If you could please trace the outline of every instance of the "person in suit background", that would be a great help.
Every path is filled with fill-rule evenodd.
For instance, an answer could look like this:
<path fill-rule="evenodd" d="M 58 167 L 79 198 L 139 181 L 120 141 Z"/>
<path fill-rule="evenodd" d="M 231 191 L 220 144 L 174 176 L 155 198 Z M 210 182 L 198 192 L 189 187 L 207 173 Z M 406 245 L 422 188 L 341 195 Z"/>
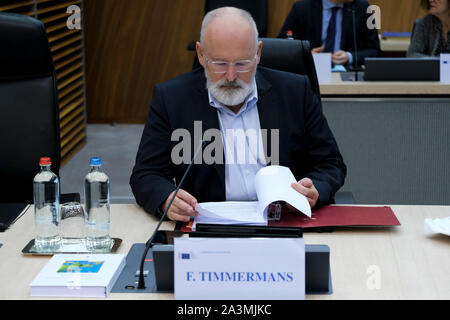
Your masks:
<path fill-rule="evenodd" d="M 196 46 L 199 62 L 203 66 L 169 81 L 155 86 L 148 118 L 143 132 L 130 182 L 136 200 L 147 212 L 160 215 L 165 211 L 176 188 L 173 180 L 179 182 L 189 164 L 190 157 L 183 163 L 175 162 L 173 152 L 180 142 L 173 139 L 174 130 L 186 130 L 193 139 L 188 139 L 189 150 L 196 150 L 195 142 L 196 123 L 201 123 L 202 137 L 210 129 L 217 130 L 222 135 L 213 142 L 219 141 L 223 157 L 213 163 L 201 162 L 193 165 L 168 212 L 168 218 L 177 221 L 186 221 L 196 216 L 195 205 L 199 202 L 222 201 L 256 201 L 256 192 L 253 180 L 258 170 L 263 167 L 269 165 L 267 155 L 271 151 L 271 164 L 278 164 L 290 168 L 298 182 L 291 185 L 296 191 L 305 195 L 311 207 L 332 203 L 335 192 L 344 184 L 346 168 L 332 133 L 322 112 L 320 100 L 313 92 L 307 76 L 258 67 L 262 47 L 254 21 L 248 13 L 240 9 L 225 7 L 210 12 L 204 18 L 200 39 Z M 253 130 L 260 133 L 260 129 L 278 133 L 278 140 L 269 139 L 265 154 L 260 152 L 253 154 L 251 150 L 261 150 L 261 132 L 256 149 L 249 138 L 241 144 L 228 140 L 228 130 Z M 234 160 L 230 155 L 249 155 L 244 163 Z M 272 162 L 273 150 L 278 154 L 278 160 Z"/>
<path fill-rule="evenodd" d="M 408 57 L 438 56 L 442 53 L 450 53 L 450 0 L 422 0 L 422 5 L 430 13 L 416 22 L 414 28 L 407 54 Z"/>
<path fill-rule="evenodd" d="M 367 1 L 363 0 L 304 0 L 295 2 L 284 23 L 278 36 L 280 38 L 285 38 L 287 31 L 291 30 L 293 34 L 293 39 L 308 40 L 313 49 L 311 53 L 332 52 L 332 64 L 345 65 L 363 65 L 365 57 L 374 57 L 378 55 L 380 51 L 380 43 L 377 30 L 368 28 L 367 23 L 370 16 L 367 11 L 369 5 Z M 355 46 L 354 29 L 356 33 L 356 48 Z"/>

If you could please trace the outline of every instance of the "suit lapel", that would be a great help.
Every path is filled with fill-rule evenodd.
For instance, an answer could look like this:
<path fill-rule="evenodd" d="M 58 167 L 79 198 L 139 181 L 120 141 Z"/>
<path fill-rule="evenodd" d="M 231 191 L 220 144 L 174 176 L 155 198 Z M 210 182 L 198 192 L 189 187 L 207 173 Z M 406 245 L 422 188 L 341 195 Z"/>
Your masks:
<path fill-rule="evenodd" d="M 271 142 L 271 130 L 280 128 L 279 118 L 279 114 L 277 108 L 277 102 L 272 90 L 271 91 L 272 86 L 264 77 L 261 71 L 258 71 L 256 75 L 256 80 L 258 91 L 258 101 L 257 105 L 261 129 L 266 130 L 267 135 L 266 138 L 266 143 L 264 143 L 264 150 L 266 157 L 266 164 L 267 162 L 267 157 L 272 157 L 272 155 L 267 152 L 272 149 Z M 264 136 L 263 139 L 264 142 Z"/>
<path fill-rule="evenodd" d="M 218 117 L 217 110 L 211 106 L 209 104 L 208 92 L 205 85 L 207 79 L 203 78 L 203 81 L 198 81 L 201 83 L 201 87 L 198 88 L 198 99 L 197 105 L 201 107 L 200 113 L 202 118 L 197 121 L 202 121 L 202 138 L 204 132 L 209 129 L 215 129 L 220 130 L 219 120 Z M 225 170 L 224 161 L 222 161 L 222 164 L 215 163 L 214 166 L 219 178 L 225 200 Z"/>

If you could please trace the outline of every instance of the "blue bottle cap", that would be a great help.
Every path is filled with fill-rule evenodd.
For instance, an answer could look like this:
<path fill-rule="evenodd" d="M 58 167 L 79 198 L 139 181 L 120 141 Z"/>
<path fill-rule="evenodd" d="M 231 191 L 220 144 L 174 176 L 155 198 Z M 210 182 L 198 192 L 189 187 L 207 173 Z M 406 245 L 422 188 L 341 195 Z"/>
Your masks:
<path fill-rule="evenodd" d="M 90 160 L 90 164 L 88 165 L 93 166 L 98 166 L 102 165 L 102 161 L 100 157 L 91 157 Z"/>

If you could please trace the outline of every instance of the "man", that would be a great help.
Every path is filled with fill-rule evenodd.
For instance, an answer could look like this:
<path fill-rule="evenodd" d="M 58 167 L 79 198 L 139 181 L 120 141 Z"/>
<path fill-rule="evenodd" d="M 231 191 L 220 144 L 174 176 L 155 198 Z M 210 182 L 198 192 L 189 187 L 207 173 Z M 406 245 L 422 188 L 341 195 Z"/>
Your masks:
<path fill-rule="evenodd" d="M 197 215 L 194 208 L 197 202 L 236 200 L 255 200 L 256 194 L 253 179 L 259 169 L 269 164 L 265 154 L 250 152 L 257 149 L 246 139 L 240 145 L 226 138 L 229 131 L 270 130 L 268 135 L 278 137 L 266 145 L 266 150 L 275 150 L 274 160 L 278 154 L 278 164 L 289 167 L 299 182 L 292 185 L 294 189 L 306 196 L 311 207 L 331 202 L 336 191 L 343 185 L 346 169 L 333 136 L 322 113 L 320 102 L 311 89 L 307 77 L 263 68 L 257 68 L 261 54 L 262 43 L 258 41 L 258 34 L 254 21 L 248 13 L 240 9 L 225 7 L 210 12 L 204 17 L 200 40 L 196 45 L 199 60 L 204 69 L 197 69 L 160 85 L 156 85 L 146 125 L 143 133 L 130 183 L 137 202 L 148 212 L 161 214 L 167 207 L 175 189 L 173 178 L 179 183 L 189 163 L 185 161 L 180 164 L 174 151 L 180 144 L 173 133 L 186 130 L 193 139 L 188 140 L 189 150 L 181 152 L 192 154 L 198 141 L 194 141 L 199 122 L 203 134 L 213 129 L 224 135 L 218 138 L 225 155 L 214 163 L 209 164 L 204 161 L 193 165 L 168 212 L 168 218 L 178 221 L 187 221 Z M 243 153 L 254 160 L 236 164 L 230 155 L 239 155 Z M 261 133 L 256 143 L 260 147 Z"/>
<path fill-rule="evenodd" d="M 365 57 L 374 57 L 378 55 L 380 51 L 380 46 L 377 29 L 368 29 L 367 22 L 370 16 L 367 12 L 369 4 L 364 0 L 303 0 L 295 3 L 286 19 L 278 37 L 285 38 L 288 30 L 293 31 L 293 39 L 308 40 L 313 49 L 311 53 L 331 52 L 333 64 L 354 66 L 364 64 Z M 354 30 L 356 33 L 356 49 L 355 44 Z"/>

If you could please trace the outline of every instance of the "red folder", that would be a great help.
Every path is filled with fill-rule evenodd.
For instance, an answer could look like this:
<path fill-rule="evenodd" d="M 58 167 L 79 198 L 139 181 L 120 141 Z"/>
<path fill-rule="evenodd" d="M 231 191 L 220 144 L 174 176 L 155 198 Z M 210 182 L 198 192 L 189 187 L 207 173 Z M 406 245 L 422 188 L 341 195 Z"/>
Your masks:
<path fill-rule="evenodd" d="M 297 212 L 283 212 L 280 221 L 269 221 L 268 226 L 312 228 L 342 226 L 397 226 L 401 225 L 391 208 L 387 206 L 376 207 L 368 206 L 325 206 L 313 211 L 311 218 Z M 181 231 L 188 232 L 192 232 L 192 220 L 189 224 L 182 224 Z"/>
<path fill-rule="evenodd" d="M 283 212 L 282 216 L 280 221 L 269 221 L 269 226 L 286 226 L 306 228 L 341 226 L 397 226 L 401 225 L 391 208 L 387 206 L 378 207 L 348 206 L 324 206 L 312 212 L 311 218 L 295 212 Z"/>

